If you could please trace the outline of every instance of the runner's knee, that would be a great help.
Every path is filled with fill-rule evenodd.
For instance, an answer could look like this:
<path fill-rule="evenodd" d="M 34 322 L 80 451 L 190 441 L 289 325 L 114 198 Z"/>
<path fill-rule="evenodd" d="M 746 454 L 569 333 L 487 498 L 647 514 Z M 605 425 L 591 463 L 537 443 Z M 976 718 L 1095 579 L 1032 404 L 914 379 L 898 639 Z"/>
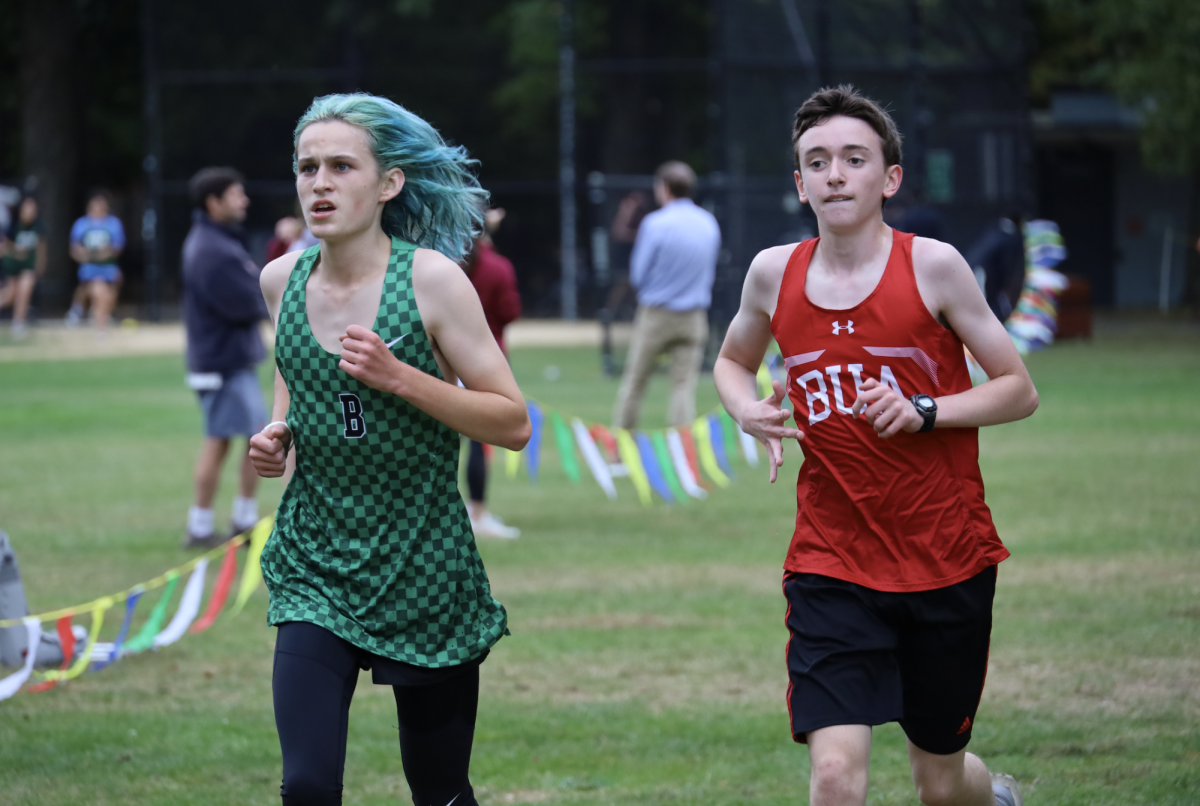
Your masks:
<path fill-rule="evenodd" d="M 829 751 L 813 759 L 812 766 L 811 799 L 814 804 L 852 804 L 864 802 L 867 791 L 868 776 L 866 766 L 856 757 L 837 751 Z"/>

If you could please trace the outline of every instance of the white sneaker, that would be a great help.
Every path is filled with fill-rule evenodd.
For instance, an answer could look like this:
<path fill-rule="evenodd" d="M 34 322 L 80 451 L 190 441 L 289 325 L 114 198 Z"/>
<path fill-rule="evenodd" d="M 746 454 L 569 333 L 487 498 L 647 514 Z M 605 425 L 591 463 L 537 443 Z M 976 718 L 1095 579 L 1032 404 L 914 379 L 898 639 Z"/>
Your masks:
<path fill-rule="evenodd" d="M 82 306 L 76 304 L 71 306 L 67 314 L 64 322 L 66 327 L 71 328 L 77 327 L 81 324 L 83 316 L 83 310 Z"/>
<path fill-rule="evenodd" d="M 485 537 L 491 537 L 503 539 L 517 539 L 522 532 L 519 528 L 507 525 L 500 519 L 490 512 L 486 512 L 480 519 L 471 519 L 472 530 L 476 536 Z"/>
<path fill-rule="evenodd" d="M 16 340 L 24 340 L 28 335 L 28 328 L 26 322 L 13 322 L 11 327 L 12 337 Z"/>

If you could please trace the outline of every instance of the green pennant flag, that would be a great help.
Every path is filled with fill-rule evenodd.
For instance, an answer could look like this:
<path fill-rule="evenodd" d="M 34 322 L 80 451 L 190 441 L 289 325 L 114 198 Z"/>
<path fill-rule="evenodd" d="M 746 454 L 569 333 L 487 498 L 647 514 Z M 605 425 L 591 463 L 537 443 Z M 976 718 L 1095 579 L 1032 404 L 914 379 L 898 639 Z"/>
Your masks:
<path fill-rule="evenodd" d="M 726 452 L 731 464 L 734 457 L 740 454 L 739 450 L 740 444 L 739 428 L 729 413 L 723 407 L 719 409 L 719 417 L 723 426 L 724 438 L 724 444 L 726 448 Z"/>
<path fill-rule="evenodd" d="M 162 629 L 168 605 L 178 582 L 178 575 L 173 575 L 168 579 L 163 593 L 148 619 L 135 637 L 124 643 L 121 654 L 130 654 L 145 651 L 153 646 L 154 639 Z"/>
<path fill-rule="evenodd" d="M 664 476 L 668 486 L 675 495 L 677 501 L 686 504 L 690 503 L 691 499 L 683 490 L 676 473 L 666 440 L 664 432 L 655 430 L 650 436 Z"/>
<path fill-rule="evenodd" d="M 571 432 L 561 415 L 556 411 L 551 411 L 549 415 L 554 433 L 556 444 L 564 470 L 571 481 L 575 483 L 581 483 L 581 471 L 575 453 L 575 442 Z"/>

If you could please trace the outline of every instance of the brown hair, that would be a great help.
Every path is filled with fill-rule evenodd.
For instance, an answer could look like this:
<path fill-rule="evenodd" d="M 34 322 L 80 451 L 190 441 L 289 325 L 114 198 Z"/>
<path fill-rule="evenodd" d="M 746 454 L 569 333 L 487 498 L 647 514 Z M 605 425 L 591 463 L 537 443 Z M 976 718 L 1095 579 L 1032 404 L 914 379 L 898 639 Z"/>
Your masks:
<path fill-rule="evenodd" d="M 693 169 L 683 161 L 669 161 L 659 166 L 655 173 L 655 179 L 664 183 L 671 195 L 676 199 L 691 198 L 695 190 L 697 179 Z"/>
<path fill-rule="evenodd" d="M 880 136 L 886 166 L 897 165 L 902 161 L 901 136 L 891 115 L 876 102 L 864 96 L 852 85 L 844 84 L 836 87 L 825 87 L 812 94 L 796 112 L 792 135 L 793 154 L 798 168 L 800 168 L 800 157 L 798 151 L 798 142 L 803 133 L 813 127 L 824 123 L 834 116 L 844 116 L 858 119 L 867 123 Z"/>
<path fill-rule="evenodd" d="M 188 188 L 189 195 L 195 208 L 205 210 L 208 197 L 216 197 L 220 199 L 232 185 L 245 183 L 243 177 L 236 169 L 229 167 L 206 167 L 197 172 L 189 181 Z"/>

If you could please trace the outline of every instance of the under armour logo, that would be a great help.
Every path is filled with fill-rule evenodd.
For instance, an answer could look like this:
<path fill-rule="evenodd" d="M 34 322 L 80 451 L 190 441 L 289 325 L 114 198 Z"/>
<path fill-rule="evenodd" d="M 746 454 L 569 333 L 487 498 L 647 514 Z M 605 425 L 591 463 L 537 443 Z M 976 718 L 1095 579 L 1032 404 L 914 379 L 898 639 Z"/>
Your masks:
<path fill-rule="evenodd" d="M 848 320 L 847 324 L 843 326 L 839 324 L 839 320 L 832 323 L 832 331 L 833 335 L 839 335 L 840 331 L 844 330 L 851 334 L 855 332 L 853 327 L 854 323 L 852 320 Z"/>

